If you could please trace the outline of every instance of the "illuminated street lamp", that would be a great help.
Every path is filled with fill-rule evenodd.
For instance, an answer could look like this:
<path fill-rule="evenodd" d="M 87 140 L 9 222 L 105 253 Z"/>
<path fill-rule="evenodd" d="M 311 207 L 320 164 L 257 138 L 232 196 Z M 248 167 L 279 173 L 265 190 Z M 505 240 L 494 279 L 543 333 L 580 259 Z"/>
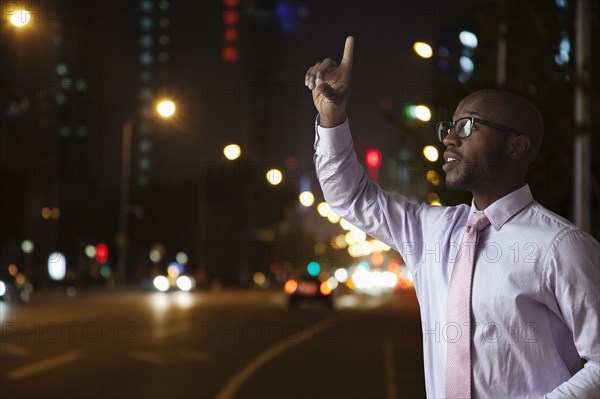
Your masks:
<path fill-rule="evenodd" d="M 10 17 L 10 21 L 12 25 L 18 28 L 24 27 L 25 26 L 29 23 L 31 19 L 31 15 L 29 11 L 25 10 L 21 10 L 14 12 Z"/>
<path fill-rule="evenodd" d="M 424 58 L 431 58 L 433 54 L 433 51 L 430 45 L 426 43 L 422 42 L 415 42 L 413 46 L 414 51 L 421 57 Z"/>
<path fill-rule="evenodd" d="M 156 107 L 158 114 L 164 118 L 169 118 L 175 114 L 176 108 L 175 103 L 170 100 L 166 99 L 159 102 Z"/>
<path fill-rule="evenodd" d="M 439 157 L 439 153 L 436 147 L 430 145 L 423 147 L 423 154 L 426 159 L 431 162 L 435 162 L 437 161 Z"/>
<path fill-rule="evenodd" d="M 123 282 L 125 277 L 125 272 L 127 256 L 127 248 L 128 218 L 130 209 L 129 200 L 131 173 L 132 136 L 133 126 L 132 118 L 127 118 L 122 125 L 122 138 L 121 179 L 120 183 L 121 187 L 120 206 L 119 231 L 117 235 L 118 258 L 117 267 L 117 278 L 119 282 Z M 163 118 L 170 118 L 174 115 L 176 108 L 175 103 L 167 98 L 159 102 L 156 107 L 156 112 Z"/>
<path fill-rule="evenodd" d="M 266 177 L 267 181 L 272 185 L 277 185 L 281 183 L 283 179 L 283 176 L 280 170 L 276 169 L 272 169 L 267 172 Z"/>
<path fill-rule="evenodd" d="M 225 147 L 224 148 L 223 152 L 225 157 L 229 160 L 234 160 L 240 157 L 241 153 L 241 149 L 239 145 L 235 144 L 230 144 Z"/>
<path fill-rule="evenodd" d="M 314 202 L 314 195 L 309 191 L 305 191 L 299 194 L 299 200 L 302 205 L 306 207 L 310 207 Z"/>

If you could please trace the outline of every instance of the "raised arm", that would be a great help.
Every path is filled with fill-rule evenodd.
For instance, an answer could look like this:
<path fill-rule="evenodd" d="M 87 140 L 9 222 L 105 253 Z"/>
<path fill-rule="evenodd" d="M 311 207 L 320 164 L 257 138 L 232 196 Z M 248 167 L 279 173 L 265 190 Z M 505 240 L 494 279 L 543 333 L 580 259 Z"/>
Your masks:
<path fill-rule="evenodd" d="M 318 62 L 313 66 L 309 68 L 305 76 L 305 85 L 312 91 L 313 101 L 320 115 L 320 122 L 321 126 L 328 128 L 340 125 L 345 121 L 346 117 L 345 108 L 350 94 L 351 76 L 353 57 L 354 38 L 350 35 L 346 40 L 342 60 L 339 65 L 330 58 L 326 58 L 322 62 Z"/>
<path fill-rule="evenodd" d="M 315 170 L 326 201 L 337 214 L 365 232 L 399 250 L 409 265 L 416 265 L 420 260 L 420 252 L 422 245 L 411 245 L 411 253 L 401 250 L 405 243 L 423 243 L 423 225 L 432 226 L 441 219 L 428 210 L 429 206 L 409 203 L 406 197 L 383 190 L 375 183 L 369 180 L 357 158 L 354 150 L 348 121 L 346 117 L 346 106 L 350 93 L 354 38 L 349 36 L 346 40 L 342 60 L 339 65 L 331 59 L 327 58 L 309 68 L 305 76 L 305 84 L 312 92 L 313 100 L 319 114 L 315 143 Z M 429 214 L 430 222 L 424 222 L 425 213 Z"/>

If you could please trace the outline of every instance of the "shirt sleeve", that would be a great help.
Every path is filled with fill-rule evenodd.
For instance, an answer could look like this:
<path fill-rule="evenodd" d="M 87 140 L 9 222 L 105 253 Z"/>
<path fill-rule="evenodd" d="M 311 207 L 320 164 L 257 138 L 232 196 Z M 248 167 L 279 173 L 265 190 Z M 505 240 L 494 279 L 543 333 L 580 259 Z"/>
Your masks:
<path fill-rule="evenodd" d="M 549 254 L 546 263 L 546 281 L 554 292 L 555 299 L 563 319 L 572 332 L 575 345 L 580 357 L 586 360 L 584 367 L 562 384 L 544 397 L 549 399 L 568 398 L 600 398 L 600 267 L 598 261 L 600 257 L 600 244 L 589 235 L 579 230 L 569 230 L 557 243 Z"/>
<path fill-rule="evenodd" d="M 323 191 L 325 199 L 334 212 L 367 233 L 399 251 L 409 268 L 419 261 L 423 240 L 423 221 L 428 205 L 410 203 L 406 197 L 383 190 L 380 186 L 369 180 L 363 168 L 358 161 L 353 146 L 348 120 L 335 128 L 324 128 L 318 125 L 317 117 L 314 160 L 317 178 Z"/>

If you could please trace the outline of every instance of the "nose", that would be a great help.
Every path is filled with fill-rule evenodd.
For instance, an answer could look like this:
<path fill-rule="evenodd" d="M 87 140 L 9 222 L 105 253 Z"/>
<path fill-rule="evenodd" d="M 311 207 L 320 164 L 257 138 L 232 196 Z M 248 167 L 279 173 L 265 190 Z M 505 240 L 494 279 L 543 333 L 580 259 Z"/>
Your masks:
<path fill-rule="evenodd" d="M 461 145 L 461 141 L 459 137 L 456 135 L 455 130 L 454 128 L 451 128 L 445 138 L 443 139 L 443 143 L 447 148 L 451 145 L 458 147 Z"/>

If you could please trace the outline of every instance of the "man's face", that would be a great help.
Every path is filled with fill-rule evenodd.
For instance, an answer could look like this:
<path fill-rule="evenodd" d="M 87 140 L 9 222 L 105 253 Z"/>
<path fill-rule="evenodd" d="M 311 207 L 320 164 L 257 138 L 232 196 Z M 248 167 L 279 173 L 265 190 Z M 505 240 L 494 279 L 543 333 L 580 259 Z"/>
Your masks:
<path fill-rule="evenodd" d="M 446 173 L 446 183 L 449 188 L 454 189 L 475 190 L 487 187 L 491 184 L 501 184 L 504 180 L 503 175 L 506 171 L 506 161 L 505 148 L 508 135 L 494 128 L 475 122 L 472 134 L 466 138 L 459 138 L 453 130 L 444 140 L 446 150 L 444 154 L 445 162 L 443 169 Z M 497 111 L 493 104 L 474 98 L 468 97 L 458 105 L 452 120 L 470 116 L 494 122 L 498 122 Z"/>

